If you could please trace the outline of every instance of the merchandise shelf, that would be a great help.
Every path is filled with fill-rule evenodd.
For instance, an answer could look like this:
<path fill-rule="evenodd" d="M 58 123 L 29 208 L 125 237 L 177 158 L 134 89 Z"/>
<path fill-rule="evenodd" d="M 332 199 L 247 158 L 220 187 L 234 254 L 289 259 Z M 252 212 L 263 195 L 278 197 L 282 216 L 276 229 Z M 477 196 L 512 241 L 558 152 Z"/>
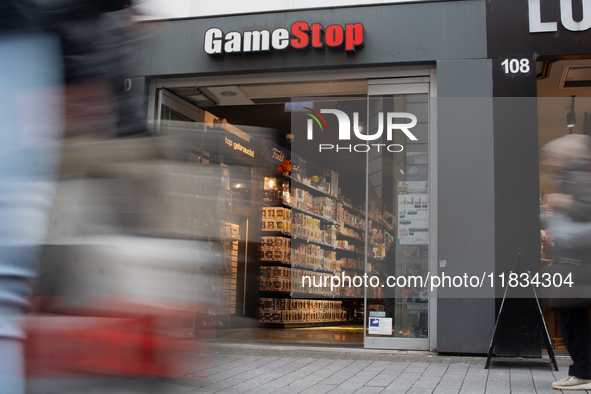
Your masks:
<path fill-rule="evenodd" d="M 351 224 L 344 222 L 346 223 L 343 223 L 345 226 L 355 230 L 359 231 L 363 233 L 365 233 L 365 229 L 363 228 L 359 228 Z"/>
<path fill-rule="evenodd" d="M 341 267 L 341 271 L 355 271 L 361 273 L 365 273 L 365 270 L 360 268 L 345 267 Z"/>
<path fill-rule="evenodd" d="M 263 206 L 274 207 L 283 207 L 288 208 L 294 211 L 306 214 L 313 217 L 333 224 L 339 226 L 342 224 L 337 221 L 320 215 L 319 215 L 307 210 L 300 208 L 294 206 L 284 202 L 275 201 L 271 202 L 263 202 Z"/>
<path fill-rule="evenodd" d="M 260 294 L 262 298 L 283 298 L 308 299 L 355 299 L 361 297 L 344 296 L 332 294 L 319 294 L 311 293 L 295 292 L 291 292 L 268 290 L 260 290 Z"/>
<path fill-rule="evenodd" d="M 382 227 L 388 229 L 386 230 L 392 231 L 393 229 L 393 227 L 388 224 L 384 221 L 382 219 L 382 221 L 370 218 L 368 219 L 370 220 L 372 225 L 378 225 Z"/>
<path fill-rule="evenodd" d="M 268 261 L 262 260 L 260 266 L 275 266 L 288 267 L 306 270 L 309 271 L 325 273 L 329 273 L 333 274 L 341 272 L 339 271 L 333 270 L 316 267 L 312 267 L 295 263 L 286 262 L 278 261 Z"/>
<path fill-rule="evenodd" d="M 304 237 L 292 234 L 291 236 L 292 240 L 304 242 L 311 243 L 321 246 L 327 247 L 332 249 L 336 249 L 338 248 L 334 245 L 319 241 L 314 240 Z"/>
<path fill-rule="evenodd" d="M 298 292 L 293 292 L 273 290 L 260 290 L 260 294 L 261 298 L 286 298 L 318 300 L 319 299 L 359 299 L 364 297 L 362 297 L 332 294 L 321 294 Z M 374 299 L 376 298 L 368 297 Z"/>
<path fill-rule="evenodd" d="M 368 255 L 368 260 L 374 261 L 377 262 L 383 262 L 384 260 L 384 259 L 373 257 L 369 257 Z"/>
<path fill-rule="evenodd" d="M 325 192 L 325 191 L 311 185 L 303 182 L 287 174 L 284 174 L 284 176 L 292 181 L 292 189 L 294 186 L 294 182 L 297 186 L 301 186 L 307 188 L 307 189 L 320 194 L 324 196 L 328 197 L 334 200 L 338 200 L 336 199 L 338 198 L 329 193 Z"/>
<path fill-rule="evenodd" d="M 314 213 L 306 210 L 289 205 L 293 212 L 294 211 L 300 212 L 311 216 L 321 220 L 326 221 L 335 225 L 339 226 L 342 224 L 334 220 Z"/>
<path fill-rule="evenodd" d="M 287 323 L 279 322 L 275 323 L 269 322 L 259 322 L 262 328 L 297 328 L 314 327 L 331 326 L 354 325 L 363 325 L 363 320 L 340 320 L 338 321 L 332 321 L 300 323 Z"/>
<path fill-rule="evenodd" d="M 280 236 L 287 237 L 291 238 L 293 236 L 289 233 L 283 232 L 284 231 L 270 230 L 261 230 L 262 236 Z"/>
<path fill-rule="evenodd" d="M 339 239 L 343 239 L 351 241 L 353 241 L 365 244 L 365 240 L 340 233 L 337 233 L 337 238 Z"/>
<path fill-rule="evenodd" d="M 352 206 L 346 204 L 341 202 L 342 206 L 351 212 L 361 216 L 361 217 L 365 217 L 365 212 L 357 209 Z"/>
<path fill-rule="evenodd" d="M 364 256 L 364 253 L 359 253 L 359 252 L 347 249 L 337 247 L 335 248 L 337 252 L 345 252 L 353 254 L 360 256 Z"/>

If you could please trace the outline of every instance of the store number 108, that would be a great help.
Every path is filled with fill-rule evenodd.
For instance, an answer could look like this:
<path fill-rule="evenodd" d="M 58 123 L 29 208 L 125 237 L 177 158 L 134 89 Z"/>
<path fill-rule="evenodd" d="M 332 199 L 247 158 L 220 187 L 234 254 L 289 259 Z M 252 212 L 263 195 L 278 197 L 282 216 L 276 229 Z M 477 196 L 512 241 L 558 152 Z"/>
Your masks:
<path fill-rule="evenodd" d="M 519 73 L 528 73 L 530 70 L 530 63 L 529 59 L 505 59 L 501 64 L 504 68 L 505 75 L 510 73 L 514 74 Z"/>

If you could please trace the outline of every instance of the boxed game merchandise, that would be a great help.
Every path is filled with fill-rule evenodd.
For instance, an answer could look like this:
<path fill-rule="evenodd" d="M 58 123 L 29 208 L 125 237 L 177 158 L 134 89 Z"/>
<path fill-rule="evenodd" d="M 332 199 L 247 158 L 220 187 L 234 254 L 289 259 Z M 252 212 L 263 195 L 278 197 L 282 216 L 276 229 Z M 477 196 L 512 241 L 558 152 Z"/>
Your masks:
<path fill-rule="evenodd" d="M 334 220 L 335 216 L 335 207 L 334 202 L 331 198 L 325 197 L 314 197 L 313 200 L 313 207 L 312 212 L 323 217 Z"/>

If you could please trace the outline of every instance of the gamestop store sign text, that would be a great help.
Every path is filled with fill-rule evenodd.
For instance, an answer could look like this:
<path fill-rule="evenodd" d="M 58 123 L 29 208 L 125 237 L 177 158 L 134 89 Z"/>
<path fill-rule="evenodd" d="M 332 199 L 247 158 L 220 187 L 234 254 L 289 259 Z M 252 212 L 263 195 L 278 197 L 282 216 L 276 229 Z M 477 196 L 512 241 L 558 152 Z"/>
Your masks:
<path fill-rule="evenodd" d="M 285 28 L 278 28 L 272 31 L 268 30 L 256 30 L 240 32 L 234 31 L 225 33 L 219 28 L 214 27 L 207 30 L 204 39 L 204 51 L 211 56 L 218 56 L 227 53 L 237 54 L 242 53 L 257 53 L 275 51 L 282 51 L 292 48 L 299 50 L 306 50 L 310 48 L 323 49 L 327 47 L 335 49 L 343 49 L 347 52 L 355 52 L 364 45 L 364 26 L 360 23 L 352 23 L 342 26 L 337 24 L 326 27 L 319 23 L 294 22 L 289 30 Z"/>

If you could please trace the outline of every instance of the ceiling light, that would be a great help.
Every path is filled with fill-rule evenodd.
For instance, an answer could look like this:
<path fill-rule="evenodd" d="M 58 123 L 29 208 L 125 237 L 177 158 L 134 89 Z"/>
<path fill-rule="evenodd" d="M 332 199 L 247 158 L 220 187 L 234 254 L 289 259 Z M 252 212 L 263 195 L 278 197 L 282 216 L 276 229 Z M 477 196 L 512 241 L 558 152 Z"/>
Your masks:
<path fill-rule="evenodd" d="M 575 95 L 573 95 L 572 98 L 572 103 L 571 110 L 568 114 L 567 112 L 567 127 L 571 128 L 572 126 L 573 128 L 576 123 L 576 118 L 574 110 L 575 104 Z"/>
<path fill-rule="evenodd" d="M 576 123 L 576 117 L 574 112 L 570 112 L 568 113 L 567 114 L 567 127 L 574 127 Z"/>
<path fill-rule="evenodd" d="M 237 95 L 237 93 L 236 92 L 227 90 L 228 91 L 224 91 L 220 92 L 220 94 L 226 97 L 232 97 Z"/>

